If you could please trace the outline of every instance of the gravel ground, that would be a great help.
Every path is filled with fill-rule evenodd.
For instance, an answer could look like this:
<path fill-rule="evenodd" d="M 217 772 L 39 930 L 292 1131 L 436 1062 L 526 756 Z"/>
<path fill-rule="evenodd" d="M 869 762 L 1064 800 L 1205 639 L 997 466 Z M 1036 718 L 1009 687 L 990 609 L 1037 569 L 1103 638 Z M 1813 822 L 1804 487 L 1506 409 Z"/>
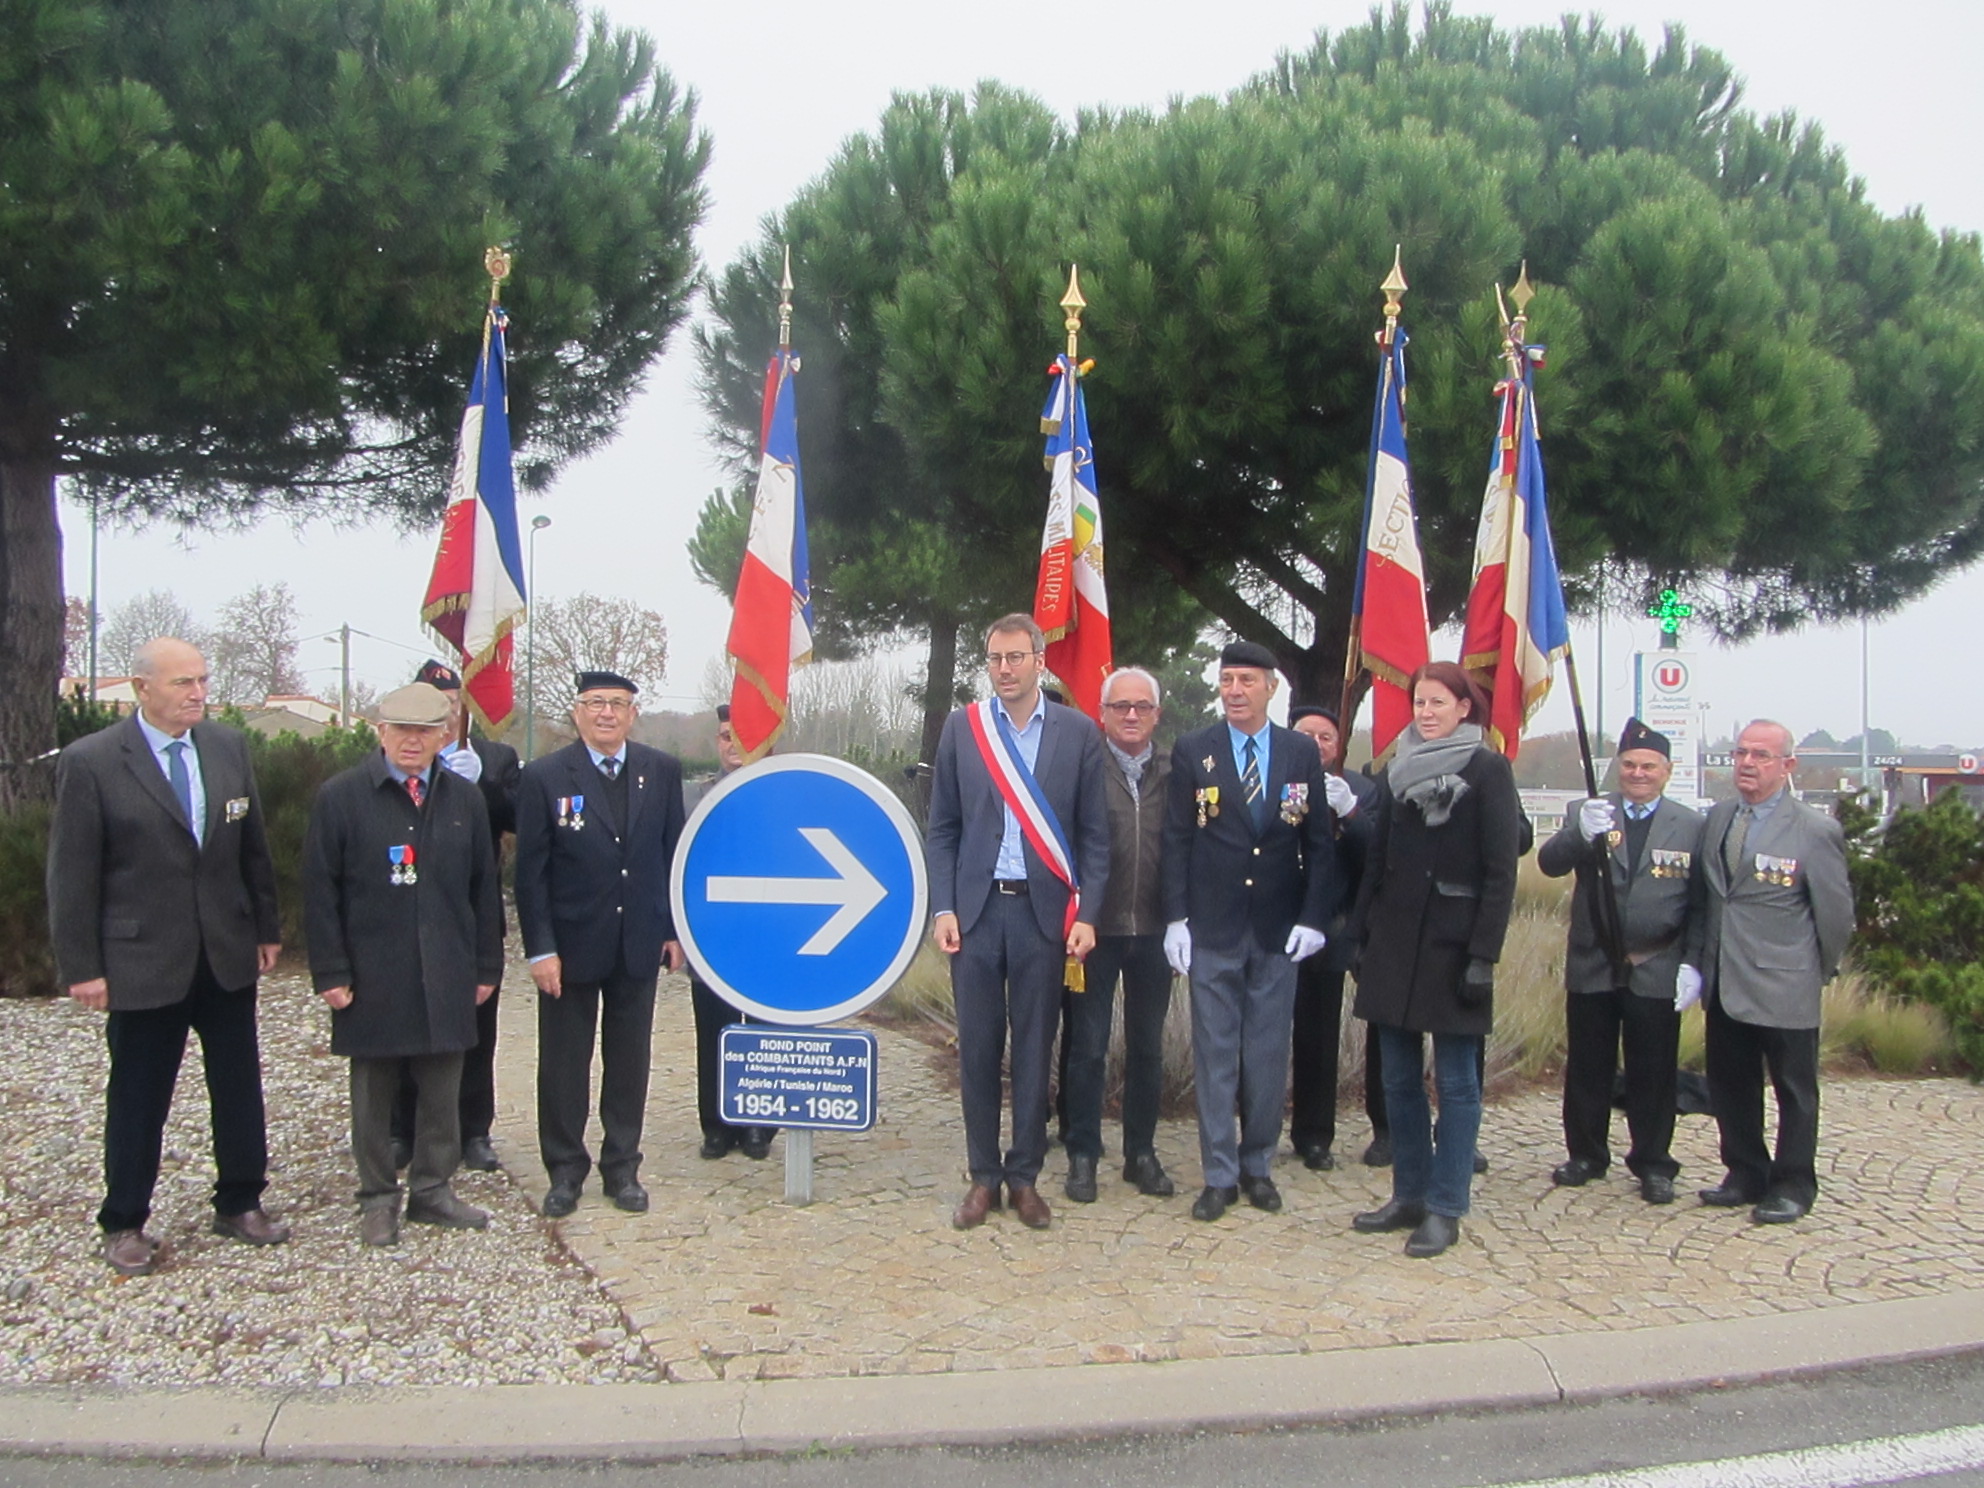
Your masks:
<path fill-rule="evenodd" d="M 149 1277 L 119 1278 L 100 1259 L 94 1214 L 101 1197 L 102 1094 L 106 1067 L 101 1017 L 67 1001 L 0 1000 L 0 1044 L 9 1056 L 0 1075 L 0 1383 L 269 1386 L 560 1383 L 656 1380 L 657 1364 L 615 1305 L 505 1175 L 461 1174 L 456 1191 L 492 1213 L 488 1231 L 461 1233 L 408 1224 L 396 1249 L 368 1252 L 356 1238 L 355 1175 L 347 1150 L 346 1062 L 328 1053 L 328 1014 L 299 974 L 277 974 L 262 982 L 261 1021 L 272 1167 L 265 1206 L 295 1227 L 290 1244 L 259 1250 L 209 1233 L 213 1173 L 202 1065 L 194 1038 L 182 1073 L 149 1231 L 167 1247 L 164 1265 Z"/>

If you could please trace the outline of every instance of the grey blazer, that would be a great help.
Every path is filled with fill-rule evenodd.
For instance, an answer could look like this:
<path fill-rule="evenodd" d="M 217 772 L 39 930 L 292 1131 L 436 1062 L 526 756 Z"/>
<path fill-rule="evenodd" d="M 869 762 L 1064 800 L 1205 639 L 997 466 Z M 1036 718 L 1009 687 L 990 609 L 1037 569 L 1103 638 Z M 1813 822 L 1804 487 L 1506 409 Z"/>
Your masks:
<path fill-rule="evenodd" d="M 1584 840 L 1577 827 L 1578 806 L 1570 807 L 1563 827 L 1538 849 L 1538 866 L 1547 877 L 1564 877 L 1597 852 L 1605 851 L 1623 920 L 1631 990 L 1637 995 L 1669 1001 L 1675 997 L 1676 972 L 1689 945 L 1692 923 L 1701 914 L 1700 846 L 1704 824 L 1701 814 L 1663 796 L 1657 804 L 1638 865 L 1630 873 L 1623 834 L 1624 804 L 1621 794 L 1610 795 L 1621 830 L 1617 844 L 1608 850 Z M 1588 875 L 1579 879 L 1574 894 L 1566 963 L 1566 988 L 1575 994 L 1614 991 L 1616 979 L 1610 959 L 1598 936 L 1592 901 L 1599 880 Z"/>
<path fill-rule="evenodd" d="M 134 717 L 65 747 L 58 764 L 56 805 L 46 869 L 52 940 L 64 987 L 104 977 L 112 1010 L 139 1010 L 173 1005 L 188 996 L 202 949 L 220 987 L 246 989 L 258 980 L 257 946 L 281 941 L 274 877 L 259 797 L 242 735 L 218 723 L 202 722 L 191 730 L 206 795 L 205 841 L 197 843 Z"/>
<path fill-rule="evenodd" d="M 1819 1026 L 1821 990 L 1837 971 L 1855 922 L 1842 829 L 1835 820 L 1789 795 L 1788 789 L 1766 819 L 1751 826 L 1733 883 L 1724 863 L 1724 845 L 1737 815 L 1738 800 L 1722 801 L 1709 812 L 1700 848 L 1706 894 L 1698 951 L 1689 958 L 1704 974 L 1704 999 L 1720 996 L 1725 1012 L 1739 1021 L 1774 1028 L 1801 1029 Z"/>

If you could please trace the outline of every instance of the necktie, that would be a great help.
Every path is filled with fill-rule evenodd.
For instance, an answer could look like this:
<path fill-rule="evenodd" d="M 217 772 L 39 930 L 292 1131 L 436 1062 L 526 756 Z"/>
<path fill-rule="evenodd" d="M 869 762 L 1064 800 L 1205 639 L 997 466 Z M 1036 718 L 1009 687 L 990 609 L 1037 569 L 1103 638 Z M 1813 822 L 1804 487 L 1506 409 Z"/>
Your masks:
<path fill-rule="evenodd" d="M 1744 849 L 1753 814 L 1751 806 L 1742 804 L 1724 841 L 1725 865 L 1729 879 L 1732 884 L 1742 876 L 1742 866 L 1744 862 Z"/>
<path fill-rule="evenodd" d="M 426 788 L 424 782 L 418 777 L 408 777 L 404 783 L 408 794 L 417 809 L 423 805 Z"/>
<path fill-rule="evenodd" d="M 184 757 L 187 746 L 183 740 L 173 740 L 166 746 L 169 782 L 180 807 L 187 828 L 198 837 L 198 832 L 193 816 L 189 771 Z"/>
<path fill-rule="evenodd" d="M 622 762 L 616 757 L 609 757 L 602 760 L 600 767 L 610 782 L 616 780 Z"/>
<path fill-rule="evenodd" d="M 1264 825 L 1265 809 L 1264 790 L 1259 768 L 1257 743 L 1250 737 L 1245 740 L 1242 781 L 1244 796 L 1257 831 Z"/>

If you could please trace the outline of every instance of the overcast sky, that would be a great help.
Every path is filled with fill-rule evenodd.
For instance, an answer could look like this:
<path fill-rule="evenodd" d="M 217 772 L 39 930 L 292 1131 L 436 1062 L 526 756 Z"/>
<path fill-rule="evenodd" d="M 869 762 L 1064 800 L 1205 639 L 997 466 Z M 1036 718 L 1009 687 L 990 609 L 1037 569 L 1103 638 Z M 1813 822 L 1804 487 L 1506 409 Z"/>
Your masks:
<path fill-rule="evenodd" d="M 706 263 L 726 264 L 800 185 L 821 172 L 841 139 L 872 126 L 892 92 L 996 79 L 1035 93 L 1068 115 L 1087 104 L 1160 105 L 1173 95 L 1220 94 L 1269 64 L 1277 51 L 1364 20 L 1363 0 L 1251 0 L 1225 7 L 1113 0 L 1043 9 L 963 0 L 940 6 L 896 0 L 710 5 L 609 0 L 608 15 L 652 34 L 670 71 L 700 96 L 700 121 L 714 136 L 710 212 L 699 243 Z M 1789 108 L 1822 125 L 1885 212 L 1921 207 L 1932 227 L 1984 231 L 1984 176 L 1974 161 L 1984 116 L 1975 70 L 1984 55 L 1984 5 L 1977 0 L 1923 0 L 1895 13 L 1826 0 L 1633 0 L 1597 7 L 1608 21 L 1654 36 L 1671 21 L 1725 54 L 1747 82 L 1746 104 L 1763 112 Z M 548 598 L 583 590 L 629 596 L 663 614 L 671 631 L 670 707 L 695 707 L 707 659 L 721 651 L 728 608 L 692 578 L 682 548 L 703 499 L 723 478 L 704 435 L 686 336 L 655 366 L 616 443 L 565 471 L 555 488 L 521 510 L 553 519 L 537 540 L 536 586 Z M 106 530 L 100 541 L 101 604 L 106 611 L 145 588 L 170 588 L 203 616 L 252 583 L 286 580 L 296 594 L 311 687 L 335 693 L 337 647 L 316 638 L 345 622 L 391 641 L 355 640 L 354 673 L 381 686 L 397 685 L 429 649 L 416 619 L 433 553 L 433 537 L 272 523 L 245 535 Z M 1914 743 L 1984 743 L 1974 687 L 1945 684 L 1952 646 L 1970 671 L 1984 571 L 1973 567 L 1870 633 L 1872 721 Z M 1780 715 L 1800 733 L 1822 725 L 1844 738 L 1860 719 L 1860 633 L 1855 625 L 1702 653 L 1698 669 L 1713 731 L 1752 713 Z M 1589 627 L 1575 633 L 1590 706 L 1601 669 L 1609 727 L 1631 707 L 1629 652 L 1654 643 L 1652 623 L 1610 622 L 1602 660 Z M 1544 0 L 1459 1 L 1457 9 L 1517 25 L 1546 23 L 1573 7 Z M 65 507 L 67 589 L 88 591 L 87 515 Z M 1535 727 L 1568 727 L 1561 685 Z"/>

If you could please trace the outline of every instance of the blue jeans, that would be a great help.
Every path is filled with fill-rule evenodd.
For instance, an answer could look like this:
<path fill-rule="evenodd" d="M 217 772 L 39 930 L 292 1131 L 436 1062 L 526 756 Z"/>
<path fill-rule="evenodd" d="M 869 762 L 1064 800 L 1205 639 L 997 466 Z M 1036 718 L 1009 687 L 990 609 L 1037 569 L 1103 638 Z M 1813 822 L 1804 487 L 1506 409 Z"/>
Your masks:
<path fill-rule="evenodd" d="M 1474 1158 L 1481 1115 L 1480 1036 L 1433 1034 L 1435 1080 L 1440 1098 L 1437 1124 L 1432 1120 L 1425 1086 L 1423 1034 L 1387 1025 L 1372 1025 L 1381 1045 L 1385 1097 L 1393 1145 L 1393 1197 L 1400 1202 L 1423 1204 L 1428 1211 L 1457 1219 L 1469 1211 Z"/>

